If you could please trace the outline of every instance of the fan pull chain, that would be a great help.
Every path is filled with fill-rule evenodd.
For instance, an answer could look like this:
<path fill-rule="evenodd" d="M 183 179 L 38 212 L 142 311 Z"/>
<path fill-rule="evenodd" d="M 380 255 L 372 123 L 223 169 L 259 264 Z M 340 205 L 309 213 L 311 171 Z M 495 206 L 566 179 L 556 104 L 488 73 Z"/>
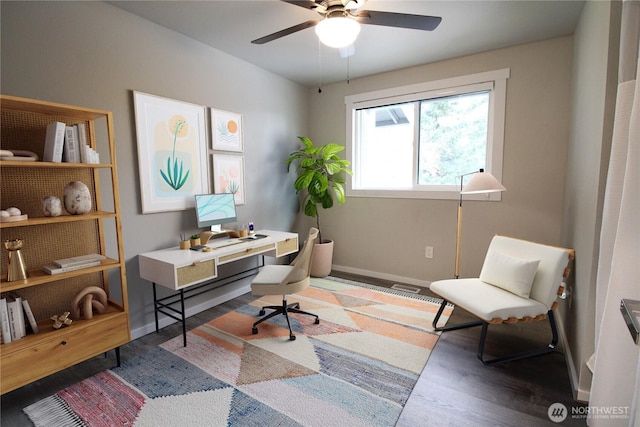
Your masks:
<path fill-rule="evenodd" d="M 319 72 L 318 93 L 322 93 L 322 70 L 321 49 L 321 43 L 318 37 L 318 64 Z"/>
<path fill-rule="evenodd" d="M 350 82 L 350 56 L 351 56 L 350 54 L 347 58 L 347 84 L 351 83 Z"/>

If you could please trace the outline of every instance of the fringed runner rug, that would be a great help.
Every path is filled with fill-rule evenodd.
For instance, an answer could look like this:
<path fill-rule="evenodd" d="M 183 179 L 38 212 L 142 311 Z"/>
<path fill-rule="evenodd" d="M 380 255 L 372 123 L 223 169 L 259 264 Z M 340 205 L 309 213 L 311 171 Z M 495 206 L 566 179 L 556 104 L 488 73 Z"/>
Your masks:
<path fill-rule="evenodd" d="M 145 353 L 129 357 L 124 353 L 122 365 L 84 380 L 24 409 L 36 426 L 257 426 L 350 426 L 394 426 L 438 338 L 430 325 L 440 302 L 431 298 L 333 278 L 314 279 L 311 288 L 288 297 L 288 302 L 299 301 L 303 309 L 320 315 L 319 326 L 308 316 L 291 315 L 291 320 L 297 339 L 291 342 L 284 316 L 277 316 L 259 326 L 259 334 L 250 333 L 262 305 L 281 304 L 281 297 L 263 297 L 188 332 L 188 346 L 183 348 L 181 335 Z M 448 307 L 442 319 L 446 321 L 452 309 Z"/>

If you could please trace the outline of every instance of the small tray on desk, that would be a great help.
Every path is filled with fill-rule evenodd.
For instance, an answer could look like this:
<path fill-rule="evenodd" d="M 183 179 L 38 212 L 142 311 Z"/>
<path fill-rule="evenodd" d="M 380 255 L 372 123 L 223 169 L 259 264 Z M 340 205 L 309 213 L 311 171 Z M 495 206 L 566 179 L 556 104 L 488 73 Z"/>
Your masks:
<path fill-rule="evenodd" d="M 239 240 L 246 241 L 256 240 L 266 238 L 268 237 L 268 235 L 262 234 L 254 234 L 256 235 L 252 235 L 245 237 L 240 238 Z"/>

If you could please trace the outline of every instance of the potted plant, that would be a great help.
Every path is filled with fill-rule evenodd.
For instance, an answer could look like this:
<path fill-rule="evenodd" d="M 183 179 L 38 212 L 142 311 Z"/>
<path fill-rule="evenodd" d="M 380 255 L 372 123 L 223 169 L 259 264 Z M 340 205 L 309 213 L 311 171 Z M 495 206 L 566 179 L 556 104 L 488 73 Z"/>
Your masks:
<path fill-rule="evenodd" d="M 314 249 L 311 274 L 316 277 L 323 277 L 329 274 L 331 269 L 333 250 L 333 241 L 323 238 L 322 229 L 320 223 L 319 206 L 323 209 L 331 208 L 334 204 L 334 196 L 338 203 L 345 203 L 344 178 L 344 173 L 352 174 L 349 161 L 341 159 L 338 154 L 346 147 L 333 143 L 319 146 L 315 146 L 309 138 L 298 136 L 304 147 L 292 153 L 286 160 L 288 172 L 292 163 L 297 162 L 296 170 L 297 176 L 294 185 L 297 195 L 301 192 L 305 195 L 302 202 L 303 213 L 308 216 L 316 219 L 316 226 L 319 231 L 319 236 Z"/>

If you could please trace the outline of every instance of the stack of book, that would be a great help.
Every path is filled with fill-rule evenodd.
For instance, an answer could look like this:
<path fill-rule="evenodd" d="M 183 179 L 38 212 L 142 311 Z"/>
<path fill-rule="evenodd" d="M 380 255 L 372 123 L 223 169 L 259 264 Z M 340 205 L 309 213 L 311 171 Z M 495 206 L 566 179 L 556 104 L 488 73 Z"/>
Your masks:
<path fill-rule="evenodd" d="M 54 122 L 47 125 L 43 161 L 54 162 L 86 163 L 95 164 L 99 163 L 99 154 L 87 144 L 86 130 L 84 124 L 68 125 L 62 122 Z"/>
<path fill-rule="evenodd" d="M 43 271 L 48 274 L 56 274 L 90 267 L 100 265 L 102 260 L 106 259 L 106 257 L 100 254 L 95 253 L 91 254 L 68 258 L 58 260 L 54 260 L 52 264 L 47 264 L 42 267 Z"/>
<path fill-rule="evenodd" d="M 25 336 L 27 332 L 26 325 L 28 324 L 34 333 L 39 333 L 39 329 L 30 306 L 27 300 L 12 292 L 1 295 L 0 304 L 0 332 L 2 343 L 9 343 L 17 340 Z"/>

